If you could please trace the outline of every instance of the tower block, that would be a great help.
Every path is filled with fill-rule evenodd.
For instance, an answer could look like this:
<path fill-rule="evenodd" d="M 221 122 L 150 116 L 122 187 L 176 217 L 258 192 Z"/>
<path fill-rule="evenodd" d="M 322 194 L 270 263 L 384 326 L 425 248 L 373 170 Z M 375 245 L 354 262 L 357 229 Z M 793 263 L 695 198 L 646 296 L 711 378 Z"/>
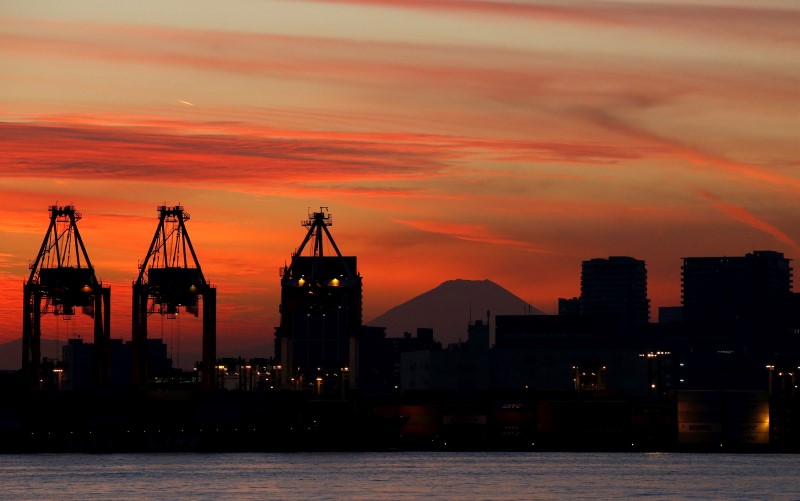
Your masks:
<path fill-rule="evenodd" d="M 74 315 L 77 308 L 94 319 L 94 384 L 105 385 L 109 379 L 110 299 L 110 287 L 104 287 L 97 278 L 77 226 L 82 215 L 72 206 L 53 206 L 49 207 L 50 223 L 37 256 L 30 268 L 29 278 L 24 284 L 22 351 L 22 367 L 25 378 L 30 389 L 40 388 L 41 372 L 41 317 L 47 313 L 68 318 Z"/>
<path fill-rule="evenodd" d="M 357 341 L 362 319 L 362 280 L 357 271 L 357 259 L 353 256 L 343 256 L 327 228 L 332 225 L 332 217 L 325 206 L 318 212 L 311 213 L 301 224 L 309 230 L 297 251 L 292 255 L 291 264 L 281 269 L 281 324 L 276 330 L 275 351 L 281 365 L 281 386 L 330 395 L 341 395 L 347 387 L 354 388 L 357 375 L 356 357 Z M 326 243 L 332 251 L 326 255 Z M 302 255 L 307 246 L 309 253 Z"/>
<path fill-rule="evenodd" d="M 148 378 L 147 369 L 148 362 L 147 349 L 147 321 L 149 316 L 155 313 L 171 316 L 177 315 L 181 310 L 198 317 L 200 301 L 202 297 L 202 341 L 201 384 L 203 390 L 208 391 L 214 389 L 216 352 L 216 289 L 206 281 L 185 225 L 190 218 L 182 206 L 159 206 L 159 221 L 155 234 L 145 257 L 140 266 L 137 280 L 133 285 L 132 324 L 132 373 L 134 386 L 145 387 Z"/>

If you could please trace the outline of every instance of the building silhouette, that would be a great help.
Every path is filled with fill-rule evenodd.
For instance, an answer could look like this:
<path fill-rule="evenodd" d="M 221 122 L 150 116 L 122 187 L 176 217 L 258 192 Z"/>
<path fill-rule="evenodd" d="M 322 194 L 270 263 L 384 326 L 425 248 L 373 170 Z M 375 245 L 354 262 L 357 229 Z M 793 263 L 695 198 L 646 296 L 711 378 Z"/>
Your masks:
<path fill-rule="evenodd" d="M 581 314 L 580 303 L 580 298 L 576 297 L 571 298 L 558 298 L 558 316 L 578 316 Z"/>
<path fill-rule="evenodd" d="M 401 354 L 401 387 L 403 391 L 417 392 L 421 391 L 452 392 L 463 394 L 472 394 L 489 390 L 491 382 L 490 373 L 490 349 L 489 338 L 490 328 L 487 314 L 487 322 L 478 319 L 467 327 L 467 342 L 450 343 L 444 350 L 440 343 L 433 343 L 432 330 L 430 334 L 428 348 L 414 351 L 407 351 Z M 418 331 L 417 339 L 424 340 L 423 334 L 426 330 Z"/>
<path fill-rule="evenodd" d="M 659 308 L 659 324 L 650 324 L 645 261 L 616 255 L 582 262 L 581 296 L 559 300 L 558 315 L 503 315 L 494 317 L 494 346 L 491 342 L 491 316 L 466 324 L 467 340 L 441 347 L 431 328 L 418 328 L 416 336 L 387 337 L 386 328 L 362 326 L 362 283 L 355 256 L 343 256 L 328 230 L 333 220 L 325 207 L 302 222 L 308 233 L 281 273 L 280 325 L 275 330 L 276 359 L 210 358 L 215 352 L 215 289 L 205 281 L 181 221 L 188 218 L 180 206 L 159 208 L 161 222 L 134 288 L 132 341 L 108 337 L 108 288 L 97 281 L 82 245 L 61 248 L 63 234 L 79 240 L 74 207 L 51 207 L 51 225 L 24 289 L 23 369 L 18 375 L 0 373 L 0 390 L 7 390 L 0 415 L 0 452 L 82 450 L 336 450 L 405 448 L 523 448 L 632 450 L 706 447 L 716 449 L 776 445 L 775 450 L 800 451 L 797 369 L 800 365 L 800 295 L 793 293 L 791 261 L 776 251 L 756 251 L 741 257 L 688 257 L 682 261 L 682 306 Z M 204 320 L 203 361 L 189 372 L 174 369 L 163 340 L 146 337 L 147 315 L 158 313 L 175 316 L 179 309 L 197 315 L 200 296 L 211 313 Z M 61 360 L 41 359 L 41 315 L 73 315 L 80 311 L 94 318 L 94 344 L 70 338 L 61 350 Z M 77 252 L 85 266 L 54 258 L 63 253 Z M 205 378 L 199 387 L 216 393 L 197 392 L 198 375 Z M 153 257 L 163 266 L 147 266 Z"/>
<path fill-rule="evenodd" d="M 771 251 L 757 251 L 738 257 L 684 257 L 682 269 L 682 296 L 684 321 L 693 334 L 731 337 L 736 335 L 748 337 L 756 336 L 762 340 L 785 334 L 791 323 L 793 298 L 792 289 L 792 270 L 789 259 L 779 252 Z"/>
<path fill-rule="evenodd" d="M 97 346 L 92 343 L 87 343 L 78 338 L 68 340 L 61 350 L 63 370 L 59 389 L 71 391 L 86 391 L 92 388 L 93 379 L 92 372 Z M 119 388 L 130 385 L 132 381 L 132 355 L 133 345 L 131 341 L 125 342 L 121 339 L 109 339 L 108 347 L 110 364 L 109 385 Z M 157 378 L 171 375 L 173 371 L 173 362 L 168 356 L 167 346 L 162 339 L 148 339 L 146 345 L 146 357 L 147 369 L 151 382 Z"/>
<path fill-rule="evenodd" d="M 643 327 L 649 322 L 649 310 L 650 304 L 647 293 L 647 275 L 645 262 L 631 257 L 619 256 L 612 256 L 608 258 L 596 258 L 582 262 L 580 309 L 581 315 L 598 318 L 606 318 L 613 322 L 618 332 L 627 333 Z"/>
<path fill-rule="evenodd" d="M 441 343 L 434 341 L 433 328 L 417 328 L 415 336 L 408 332 L 404 333 L 402 337 L 387 337 L 385 327 L 362 326 L 358 347 L 358 361 L 357 365 L 358 379 L 357 383 L 360 395 L 398 394 L 401 389 L 401 358 L 405 353 L 423 351 L 441 351 L 442 347 Z"/>
<path fill-rule="evenodd" d="M 308 230 L 306 237 L 292 257 L 291 264 L 282 270 L 281 283 L 281 322 L 275 333 L 275 350 L 277 361 L 281 368 L 281 386 L 326 393 L 339 393 L 345 384 L 354 387 L 357 375 L 356 352 L 362 317 L 362 283 L 357 271 L 357 259 L 353 256 L 342 256 L 328 229 L 333 219 L 324 207 L 302 223 Z M 332 255 L 325 255 L 325 240 L 333 251 Z M 310 255 L 303 256 L 302 251 L 311 242 Z"/>

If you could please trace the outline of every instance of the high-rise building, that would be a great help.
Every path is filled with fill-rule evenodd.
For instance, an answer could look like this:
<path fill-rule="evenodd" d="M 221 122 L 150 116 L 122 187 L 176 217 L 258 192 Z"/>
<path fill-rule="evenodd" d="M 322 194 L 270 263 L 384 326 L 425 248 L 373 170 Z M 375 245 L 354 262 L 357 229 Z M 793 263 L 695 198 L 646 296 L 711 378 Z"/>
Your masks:
<path fill-rule="evenodd" d="M 607 258 L 596 258 L 582 262 L 580 309 L 581 315 L 607 319 L 615 326 L 617 331 L 626 333 L 641 328 L 649 322 L 649 314 L 650 304 L 647 293 L 647 275 L 645 262 L 631 257 L 619 256 L 611 256 Z"/>
<path fill-rule="evenodd" d="M 292 257 L 291 264 L 282 270 L 281 287 L 280 326 L 276 328 L 275 353 L 281 367 L 281 385 L 328 394 L 339 394 L 344 385 L 354 386 L 356 378 L 356 345 L 362 322 L 362 282 L 357 270 L 357 259 L 353 256 L 342 256 L 328 229 L 332 222 L 331 214 L 322 208 L 302 223 L 309 229 L 305 239 Z M 308 242 L 312 242 L 310 255 L 301 255 Z M 325 255 L 324 240 L 333 251 L 330 255 Z"/>
<path fill-rule="evenodd" d="M 687 324 L 701 333 L 720 335 L 737 334 L 760 334 L 775 333 L 785 327 L 791 313 L 792 295 L 792 271 L 789 259 L 779 252 L 771 251 L 756 251 L 741 257 L 684 257 L 682 269 L 682 295 L 684 319 Z"/>

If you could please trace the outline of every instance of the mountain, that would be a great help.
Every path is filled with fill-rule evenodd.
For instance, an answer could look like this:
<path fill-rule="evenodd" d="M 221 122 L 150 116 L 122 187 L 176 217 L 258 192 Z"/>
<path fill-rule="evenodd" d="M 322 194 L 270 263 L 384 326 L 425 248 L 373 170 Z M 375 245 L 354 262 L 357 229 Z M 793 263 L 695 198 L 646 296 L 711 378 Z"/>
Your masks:
<path fill-rule="evenodd" d="M 467 280 L 458 279 L 445 282 L 433 289 L 413 298 L 406 302 L 389 310 L 365 324 L 372 326 L 386 327 L 388 337 L 401 337 L 405 331 L 415 334 L 418 327 L 426 327 L 433 328 L 434 338 L 445 345 L 460 340 L 466 340 L 470 319 L 486 321 L 487 311 L 493 315 L 524 314 L 544 314 L 525 301 L 490 280 Z"/>

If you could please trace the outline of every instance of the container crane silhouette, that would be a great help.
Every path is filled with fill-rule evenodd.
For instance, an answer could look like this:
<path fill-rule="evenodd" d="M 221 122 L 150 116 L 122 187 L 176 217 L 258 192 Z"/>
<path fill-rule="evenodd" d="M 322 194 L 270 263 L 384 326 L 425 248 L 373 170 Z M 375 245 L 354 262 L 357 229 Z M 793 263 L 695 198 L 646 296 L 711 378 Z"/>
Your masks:
<path fill-rule="evenodd" d="M 22 370 L 30 389 L 41 388 L 41 316 L 48 313 L 69 318 L 74 315 L 77 308 L 94 319 L 94 383 L 101 385 L 108 383 L 110 371 L 108 354 L 110 334 L 110 287 L 103 286 L 98 280 L 77 226 L 81 216 L 72 205 L 60 206 L 54 205 L 49 207 L 50 223 L 37 256 L 30 268 L 29 279 L 23 284 L 24 294 L 22 349 Z"/>
<path fill-rule="evenodd" d="M 210 285 L 206 280 L 184 223 L 191 218 L 182 206 L 160 206 L 158 226 L 146 255 L 139 267 L 139 274 L 133 286 L 132 325 L 132 374 L 134 385 L 142 388 L 146 385 L 148 377 L 147 370 L 147 319 L 152 314 L 177 315 L 181 309 L 197 317 L 199 310 L 199 298 L 202 298 L 202 343 L 201 386 L 204 391 L 211 391 L 214 387 L 216 352 L 216 288 Z"/>

